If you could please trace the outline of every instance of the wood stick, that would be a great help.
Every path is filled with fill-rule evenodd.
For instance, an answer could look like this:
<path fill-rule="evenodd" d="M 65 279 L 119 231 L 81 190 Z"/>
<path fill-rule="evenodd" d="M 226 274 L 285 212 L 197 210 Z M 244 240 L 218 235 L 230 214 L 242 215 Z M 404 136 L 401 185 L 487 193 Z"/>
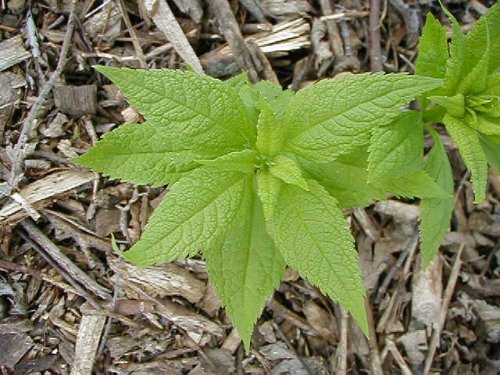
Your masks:
<path fill-rule="evenodd" d="M 430 371 L 435 352 L 439 343 L 439 339 L 445 322 L 449 306 L 456 284 L 460 271 L 462 263 L 461 256 L 464 246 L 463 244 L 457 253 L 446 288 L 444 292 L 441 310 L 437 327 L 434 330 L 431 339 L 428 352 L 425 360 L 425 364 L 423 374 L 428 375 Z"/>
<path fill-rule="evenodd" d="M 185 62 L 189 64 L 196 73 L 203 74 L 203 69 L 197 56 L 181 28 L 168 4 L 165 0 L 143 0 L 150 17 L 151 17 L 158 28 L 167 38 L 173 46 L 177 53 L 183 58 Z"/>
<path fill-rule="evenodd" d="M 258 73 L 255 68 L 254 62 L 250 51 L 244 40 L 236 20 L 231 10 L 229 3 L 225 0 L 208 0 L 208 2 L 223 34 L 232 51 L 237 63 L 240 68 L 247 70 L 251 81 L 256 82 L 259 78 Z"/>
<path fill-rule="evenodd" d="M 9 194 L 16 188 L 22 176 L 21 171 L 23 162 L 27 155 L 25 148 L 30 134 L 37 126 L 36 120 L 42 108 L 45 101 L 52 90 L 57 80 L 61 74 L 67 61 L 67 54 L 71 45 L 72 38 L 75 24 L 75 12 L 76 0 L 72 0 L 70 6 L 71 6 L 65 35 L 61 50 L 61 53 L 56 68 L 43 88 L 36 101 L 24 122 L 18 139 L 13 151 L 12 165 L 7 188 Z"/>
<path fill-rule="evenodd" d="M 123 0 L 118 0 L 117 3 L 128 31 L 130 36 L 132 39 L 132 43 L 138 59 L 140 63 L 141 68 L 146 68 L 146 59 L 143 52 L 134 29 L 132 25 L 125 6 Z"/>
<path fill-rule="evenodd" d="M 78 281 L 79 284 L 103 299 L 110 299 L 110 292 L 91 278 L 83 271 L 74 264 L 36 225 L 31 219 L 27 219 L 20 224 L 29 235 L 31 240 L 37 243 L 52 260 L 73 279 Z"/>
<path fill-rule="evenodd" d="M 370 3 L 369 29 L 370 39 L 370 64 L 372 72 L 383 71 L 381 60 L 380 31 L 380 16 L 379 18 L 380 10 L 380 0 L 371 0 Z"/>
<path fill-rule="evenodd" d="M 367 319 L 369 334 L 368 342 L 370 357 L 370 367 L 372 375 L 383 375 L 382 366 L 378 347 L 377 336 L 375 328 L 375 323 L 373 315 L 373 311 L 371 301 L 369 296 L 365 296 L 365 308 Z"/>

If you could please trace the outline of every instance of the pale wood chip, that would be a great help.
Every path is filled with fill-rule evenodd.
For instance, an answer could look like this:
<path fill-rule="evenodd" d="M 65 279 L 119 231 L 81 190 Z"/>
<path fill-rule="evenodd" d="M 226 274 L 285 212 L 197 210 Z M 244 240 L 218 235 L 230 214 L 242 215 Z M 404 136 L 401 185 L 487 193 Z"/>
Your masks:
<path fill-rule="evenodd" d="M 204 282 L 196 278 L 188 271 L 174 264 L 169 264 L 144 268 L 138 267 L 128 263 L 118 261 L 110 258 L 109 263 L 114 272 L 120 272 L 122 276 L 152 296 L 161 298 L 174 295 L 181 296 L 193 303 L 199 302 L 205 293 L 206 286 Z"/>
<path fill-rule="evenodd" d="M 425 324 L 426 327 L 435 327 L 438 321 L 441 307 L 442 289 L 442 263 L 441 258 L 437 257 L 427 269 L 422 269 L 422 261 L 417 262 L 417 269 L 414 273 L 412 285 L 412 317 L 417 320 Z"/>
<path fill-rule="evenodd" d="M 97 110 L 97 85 L 92 85 L 70 86 L 66 85 L 64 86 L 56 86 L 54 89 L 54 95 L 55 105 L 63 112 L 67 114 L 79 117 L 79 116 L 91 114 L 95 114 Z"/>
<path fill-rule="evenodd" d="M 22 36 L 18 35 L 14 37 L 0 42 L 0 71 L 3 71 L 31 57 L 31 54 L 24 48 Z"/>
<path fill-rule="evenodd" d="M 106 321 L 106 317 L 94 315 L 84 314 L 81 319 L 75 351 L 75 357 L 71 371 L 71 375 L 81 375 L 92 374 L 95 358 L 102 332 Z"/>
<path fill-rule="evenodd" d="M 173 13 L 168 4 L 165 0 L 143 0 L 145 6 L 150 16 L 158 28 L 163 32 L 166 37 L 172 44 L 177 53 L 183 58 L 185 62 L 191 66 L 194 71 L 201 74 L 203 70 L 202 66 L 195 52 L 189 42 L 186 36 L 182 30 Z"/>
<path fill-rule="evenodd" d="M 80 169 L 71 169 L 53 173 L 43 178 L 32 183 L 21 190 L 19 194 L 32 208 L 39 209 L 44 207 L 51 203 L 48 200 L 73 189 L 96 179 L 97 175 L 93 172 Z M 14 201 L 5 205 L 0 210 L 0 224 L 13 224 L 25 218 L 28 214 L 20 203 Z"/>

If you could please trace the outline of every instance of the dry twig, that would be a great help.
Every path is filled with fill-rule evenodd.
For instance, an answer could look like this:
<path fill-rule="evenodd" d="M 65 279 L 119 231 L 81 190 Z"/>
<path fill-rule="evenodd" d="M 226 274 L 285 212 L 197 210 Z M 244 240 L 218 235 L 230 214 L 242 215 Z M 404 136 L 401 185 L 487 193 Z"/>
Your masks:
<path fill-rule="evenodd" d="M 372 72 L 382 71 L 381 53 L 380 38 L 380 0 L 371 0 L 370 3 L 369 29 L 370 37 L 370 67 Z"/>
<path fill-rule="evenodd" d="M 449 306 L 461 268 L 462 262 L 460 258 L 465 245 L 462 245 L 456 255 L 455 259 L 447 285 L 443 295 L 442 307 L 441 308 L 438 325 L 434 330 L 430 341 L 429 348 L 425 361 L 425 365 L 423 373 L 425 375 L 430 373 L 432 362 L 438 345 L 442 330 L 444 326 Z"/>
<path fill-rule="evenodd" d="M 36 120 L 42 108 L 44 103 L 62 72 L 67 60 L 67 55 L 71 44 L 75 22 L 75 12 L 76 0 L 71 0 L 71 8 L 69 16 L 65 35 L 61 50 L 60 56 L 56 68 L 43 88 L 36 101 L 24 122 L 17 142 L 13 150 L 11 171 L 9 178 L 7 189 L 8 196 L 17 186 L 22 177 L 21 171 L 23 162 L 27 155 L 26 145 L 30 134 L 37 126 Z"/>

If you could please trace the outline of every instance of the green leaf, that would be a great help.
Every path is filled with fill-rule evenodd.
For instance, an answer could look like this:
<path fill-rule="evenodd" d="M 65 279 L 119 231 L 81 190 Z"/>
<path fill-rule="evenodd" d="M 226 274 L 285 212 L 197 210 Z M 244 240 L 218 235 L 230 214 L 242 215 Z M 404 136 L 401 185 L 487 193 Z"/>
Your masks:
<path fill-rule="evenodd" d="M 480 141 L 488 161 L 496 171 L 498 173 L 500 173 L 500 142 L 495 143 L 489 136 L 480 135 Z"/>
<path fill-rule="evenodd" d="M 467 114 L 463 122 L 467 125 L 485 135 L 496 136 L 500 136 L 500 119 L 497 115 L 497 117 L 488 116 L 487 114 L 479 113 L 472 112 L 472 114 Z"/>
<path fill-rule="evenodd" d="M 120 68 L 101 67 L 94 67 L 115 83 L 124 94 L 132 105 L 153 125 L 160 127 L 166 138 L 175 139 L 196 151 L 203 150 L 210 150 L 221 155 L 229 150 L 239 150 L 255 140 L 255 128 L 251 126 L 244 104 L 234 89 L 220 81 L 207 76 L 201 76 L 191 72 L 166 69 L 156 70 L 147 70 Z"/>
<path fill-rule="evenodd" d="M 301 158 L 300 163 L 307 176 L 316 180 L 338 201 L 339 207 L 344 208 L 367 206 L 377 200 L 383 200 L 386 196 L 383 190 L 368 182 L 368 153 L 365 147 L 351 153 L 338 157 L 335 161 L 321 164 L 302 159 Z"/>
<path fill-rule="evenodd" d="M 458 92 L 465 94 L 471 94 L 476 95 L 481 93 L 487 88 L 488 66 L 490 53 L 489 48 L 489 43 L 476 65 L 465 75 L 461 81 L 458 86 Z"/>
<path fill-rule="evenodd" d="M 294 94 L 291 90 L 282 90 L 281 86 L 272 83 L 268 81 L 259 81 L 254 85 L 254 89 L 258 91 L 264 98 L 267 101 L 277 117 L 282 117 L 290 101 Z"/>
<path fill-rule="evenodd" d="M 448 113 L 455 117 L 463 117 L 465 113 L 465 98 L 463 94 L 459 93 L 453 96 L 430 96 L 429 99 L 435 102 L 444 108 L 445 108 Z"/>
<path fill-rule="evenodd" d="M 262 96 L 260 98 L 260 113 L 257 125 L 257 134 L 256 149 L 262 154 L 268 156 L 273 156 L 281 150 L 283 142 L 283 132 L 281 120 L 276 117 L 272 109 Z"/>
<path fill-rule="evenodd" d="M 289 90 L 283 91 L 281 87 L 268 81 L 260 81 L 253 85 L 249 83 L 246 85 L 242 85 L 238 90 L 238 94 L 246 106 L 250 118 L 252 123 L 256 123 L 259 116 L 260 108 L 260 98 L 264 97 L 265 101 L 269 104 L 276 117 L 281 118 L 290 100 L 293 96 L 293 92 Z"/>
<path fill-rule="evenodd" d="M 276 177 L 286 183 L 294 185 L 299 187 L 305 190 L 308 190 L 308 186 L 306 180 L 303 178 L 300 167 L 298 165 L 295 161 L 283 155 L 279 154 L 274 157 L 269 166 L 269 172 Z"/>
<path fill-rule="evenodd" d="M 324 293 L 333 298 L 351 313 L 358 322 L 364 332 L 368 334 L 367 324 L 364 306 L 364 289 L 356 251 L 353 242 L 349 227 L 336 201 L 315 180 L 308 180 L 310 191 L 305 191 L 293 185 L 283 185 L 275 208 L 274 216 L 271 222 L 274 241 L 287 263 L 320 289 Z"/>
<path fill-rule="evenodd" d="M 325 162 L 333 160 L 340 155 L 348 153 L 358 147 L 369 143 L 372 127 L 387 125 L 401 113 L 401 109 L 408 101 L 416 96 L 439 86 L 442 82 L 433 78 L 395 74 L 375 73 L 370 74 L 347 75 L 331 80 L 325 80 L 299 91 L 292 99 L 288 105 L 284 124 L 286 143 L 284 147 L 302 157 L 319 162 Z"/>
<path fill-rule="evenodd" d="M 446 68 L 446 62 L 448 58 L 448 48 L 446 30 L 434 16 L 429 12 L 427 16 L 423 32 L 418 45 L 419 51 L 416 63 L 416 69 L 415 73 L 419 75 L 437 78 L 442 78 L 445 76 Z"/>
<path fill-rule="evenodd" d="M 266 301 L 278 286 L 285 273 L 285 263 L 283 259 L 266 230 L 261 202 L 254 195 L 246 196 L 240 208 L 239 220 L 232 225 L 221 246 L 213 246 L 204 252 L 211 281 L 214 285 L 216 290 L 243 342 L 245 347 L 249 349 L 253 327 L 261 313 Z"/>
<path fill-rule="evenodd" d="M 455 200 L 453 196 L 454 188 L 453 175 L 446 151 L 438 134 L 434 130 L 430 130 L 434 140 L 434 145 L 430 152 L 425 166 L 425 170 L 428 174 L 450 197 L 442 199 L 436 198 L 423 199 L 421 203 L 420 225 L 421 237 L 421 246 L 424 262 L 424 267 L 427 267 L 435 257 L 441 244 L 445 238 L 449 228 Z"/>
<path fill-rule="evenodd" d="M 423 126 L 420 112 L 410 111 L 402 114 L 394 121 L 389 125 L 374 128 L 370 146 L 368 150 L 369 152 L 368 164 L 369 176 L 369 183 L 382 178 L 385 176 L 392 176 L 392 177 L 405 175 L 421 169 L 423 160 Z"/>
<path fill-rule="evenodd" d="M 229 171 L 222 171 L 207 166 L 198 168 L 177 182 L 167 196 L 156 209 L 150 219 L 140 240 L 128 251 L 123 254 L 125 258 L 137 265 L 149 265 L 168 262 L 194 255 L 201 251 L 209 249 L 212 242 L 219 240 L 224 234 L 228 226 L 232 224 L 246 196 L 250 194 L 248 186 L 251 186 L 252 175 Z"/>
<path fill-rule="evenodd" d="M 221 82 L 237 90 L 241 89 L 242 88 L 247 85 L 251 84 L 248 78 L 248 74 L 247 72 L 243 72 L 226 80 Z"/>
<path fill-rule="evenodd" d="M 215 159 L 207 160 L 197 160 L 198 164 L 209 166 L 214 168 L 220 171 L 232 171 L 237 172 L 248 173 L 252 172 L 255 166 L 257 154 L 255 150 L 247 149 L 245 150 L 232 152 Z"/>
<path fill-rule="evenodd" d="M 457 119 L 449 115 L 444 115 L 443 122 L 446 126 L 446 128 L 457 145 L 460 153 L 467 167 L 471 171 L 473 186 L 474 184 L 475 199 L 476 203 L 482 202 L 485 198 L 487 183 L 487 163 L 486 156 L 481 145 L 477 132 L 459 119 Z"/>
<path fill-rule="evenodd" d="M 477 64 L 479 55 L 482 57 L 489 44 L 489 50 L 488 73 L 495 71 L 500 65 L 500 7 L 498 3 L 491 7 L 487 13 L 479 18 L 474 24 L 472 28 L 466 36 L 467 48 L 464 58 L 464 64 L 469 70 Z"/>
<path fill-rule="evenodd" d="M 439 185 L 434 182 L 425 171 L 421 170 L 406 175 L 395 177 L 391 177 L 387 176 L 383 179 L 378 181 L 373 181 L 374 185 L 385 191 L 387 193 L 398 197 L 413 198 L 449 198 L 449 194 L 442 189 Z"/>
<path fill-rule="evenodd" d="M 279 179 L 275 177 L 267 170 L 259 170 L 256 176 L 257 184 L 257 192 L 260 199 L 262 203 L 263 207 L 264 215 L 267 222 L 273 217 L 275 207 L 279 194 L 283 182 Z"/>
<path fill-rule="evenodd" d="M 109 133 L 84 155 L 72 160 L 78 164 L 89 167 L 114 179 L 120 179 L 138 184 L 150 184 L 154 186 L 159 186 L 174 182 L 199 165 L 193 160 L 202 157 L 210 158 L 218 156 L 208 150 L 202 155 L 196 153 L 189 148 L 164 134 L 161 129 L 146 122 L 140 125 L 136 124 L 123 125 Z"/>
<path fill-rule="evenodd" d="M 445 92 L 449 95 L 454 95 L 457 91 L 457 89 L 463 78 L 466 73 L 466 68 L 464 59 L 466 52 L 466 41 L 465 36 L 460 26 L 455 18 L 444 6 L 443 9 L 450 21 L 452 26 L 452 40 L 449 47 L 450 55 L 449 59 L 447 61 L 447 67 L 445 76 L 444 87 Z"/>
<path fill-rule="evenodd" d="M 490 95 L 498 97 L 500 96 L 500 72 L 494 72 L 489 75 L 487 79 L 487 86 L 485 90 L 482 94 L 485 95 Z"/>

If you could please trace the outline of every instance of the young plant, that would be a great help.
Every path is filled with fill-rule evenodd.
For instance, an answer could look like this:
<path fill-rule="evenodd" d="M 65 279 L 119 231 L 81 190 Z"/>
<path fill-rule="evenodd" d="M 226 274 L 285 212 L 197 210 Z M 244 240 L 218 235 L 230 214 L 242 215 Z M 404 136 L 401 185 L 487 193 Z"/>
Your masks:
<path fill-rule="evenodd" d="M 156 186 L 169 185 L 169 193 L 152 215 L 141 238 L 123 257 L 142 266 L 175 261 L 201 252 L 206 260 L 210 278 L 244 344 L 248 349 L 253 328 L 267 299 L 279 284 L 287 264 L 349 311 L 367 334 L 364 300 L 365 294 L 353 238 L 341 208 L 365 205 L 388 194 L 413 197 L 443 198 L 448 196 L 422 169 L 422 123 L 419 113 L 401 110 L 410 99 L 441 86 L 441 80 L 403 74 L 369 74 L 349 75 L 322 81 L 295 94 L 267 82 L 251 85 L 243 75 L 225 82 L 187 72 L 172 70 L 137 70 L 95 67 L 114 82 L 146 119 L 146 123 L 124 125 L 109 133 L 92 149 L 75 161 L 114 178 Z"/>
<path fill-rule="evenodd" d="M 500 172 L 500 7 L 497 3 L 481 18 L 465 36 L 454 16 L 444 9 L 451 22 L 452 30 L 451 44 L 447 42 L 446 30 L 429 12 L 419 45 L 419 53 L 416 64 L 416 74 L 436 78 L 443 79 L 444 85 L 428 93 L 422 100 L 424 109 L 423 116 L 427 126 L 434 122 L 442 122 L 456 144 L 465 164 L 471 173 L 477 203 L 484 201 L 487 184 L 488 162 Z M 435 199 L 423 199 L 421 214 L 422 249 L 426 265 L 432 260 L 447 232 L 454 204 L 454 198 Z M 453 193 L 453 179 L 447 156 L 437 134 L 428 126 L 435 142 L 425 169 L 445 191 Z"/>

